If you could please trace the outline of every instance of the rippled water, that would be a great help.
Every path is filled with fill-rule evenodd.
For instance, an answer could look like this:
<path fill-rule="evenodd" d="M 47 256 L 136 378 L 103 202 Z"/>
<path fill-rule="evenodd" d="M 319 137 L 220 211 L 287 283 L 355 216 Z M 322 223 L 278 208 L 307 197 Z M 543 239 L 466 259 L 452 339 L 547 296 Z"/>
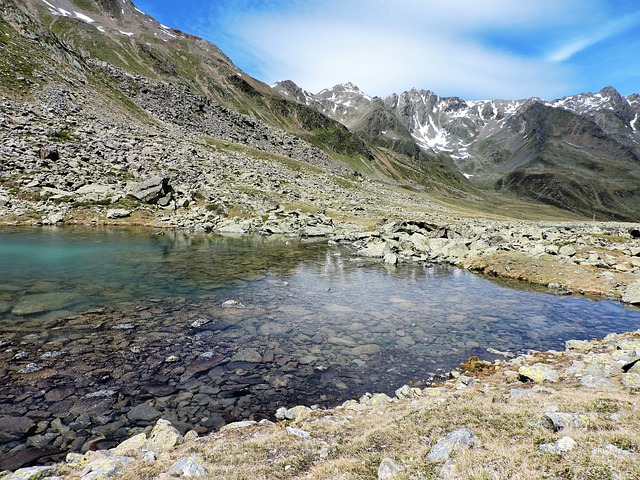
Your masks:
<path fill-rule="evenodd" d="M 205 432 L 234 419 L 271 416 L 277 406 L 320 403 L 332 405 L 370 391 L 390 392 L 409 381 L 421 386 L 438 370 L 450 370 L 472 355 L 492 359 L 486 348 L 508 351 L 562 348 L 564 340 L 596 337 L 640 328 L 640 311 L 616 303 L 509 288 L 459 269 L 442 266 L 407 265 L 393 268 L 355 257 L 348 247 L 285 238 L 200 236 L 169 232 L 160 235 L 148 230 L 86 229 L 11 229 L 0 232 L 0 361 L 0 414 L 52 420 L 58 416 L 73 432 L 65 437 L 45 428 L 36 440 L 63 449 L 79 449 L 85 440 L 98 436 L 116 440 L 141 430 L 160 415 L 185 428 L 196 427 Z M 17 446 L 24 438 L 8 439 L 3 450 Z"/>

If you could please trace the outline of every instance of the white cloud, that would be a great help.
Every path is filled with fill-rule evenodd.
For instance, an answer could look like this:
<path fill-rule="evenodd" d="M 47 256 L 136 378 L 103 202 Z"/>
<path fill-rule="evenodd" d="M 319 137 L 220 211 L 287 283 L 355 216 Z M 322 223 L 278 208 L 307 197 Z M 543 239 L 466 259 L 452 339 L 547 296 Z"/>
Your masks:
<path fill-rule="evenodd" d="M 626 16 L 622 18 L 608 22 L 592 31 L 575 39 L 570 41 L 551 53 L 548 57 L 549 60 L 556 62 L 564 62 L 583 50 L 596 44 L 608 38 L 616 35 L 628 29 L 640 24 L 640 14 Z"/>
<path fill-rule="evenodd" d="M 233 53 L 223 46 L 223 50 L 235 59 L 240 58 L 252 65 L 251 74 L 270 84 L 278 80 L 291 79 L 307 90 L 314 92 L 341 82 L 352 81 L 368 94 L 383 96 L 415 87 L 434 90 L 439 95 L 458 95 L 468 99 L 483 98 L 521 98 L 531 96 L 550 98 L 567 91 L 571 87 L 572 71 L 561 62 L 589 45 L 624 29 L 624 22 L 613 22 L 600 30 L 598 35 L 587 35 L 567 42 L 567 34 L 575 30 L 583 32 L 585 23 L 596 21 L 601 10 L 600 0 L 540 0 L 533 2 L 458 0 L 447 2 L 431 0 L 354 0 L 290 1 L 252 2 L 248 0 L 235 0 L 228 3 L 229 11 L 217 5 L 210 30 L 221 29 L 234 36 Z"/>

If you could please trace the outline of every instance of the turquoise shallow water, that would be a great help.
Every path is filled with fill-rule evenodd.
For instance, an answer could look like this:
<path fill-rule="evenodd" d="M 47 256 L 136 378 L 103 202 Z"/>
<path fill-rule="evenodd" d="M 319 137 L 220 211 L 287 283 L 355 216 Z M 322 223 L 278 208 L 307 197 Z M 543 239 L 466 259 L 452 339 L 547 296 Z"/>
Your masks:
<path fill-rule="evenodd" d="M 561 297 L 526 287 L 512 288 L 457 268 L 413 264 L 390 267 L 355 257 L 349 247 L 274 237 L 227 237 L 129 229 L 7 229 L 0 232 L 0 415 L 25 415 L 41 421 L 59 418 L 75 435 L 57 438 L 51 426 L 51 440 L 59 449 L 77 449 L 82 439 L 102 436 L 113 441 L 135 434 L 161 415 L 180 425 L 208 431 L 236 419 L 271 417 L 279 405 L 314 404 L 334 405 L 369 391 L 390 393 L 406 382 L 422 386 L 436 373 L 450 370 L 473 355 L 490 360 L 496 357 L 488 349 L 515 352 L 563 348 L 566 339 L 587 339 L 640 328 L 640 311 L 614 302 L 575 297 Z M 0 445 L 0 453 L 16 447 L 22 439 Z M 139 418 L 140 404 L 153 406 L 151 411 Z"/>

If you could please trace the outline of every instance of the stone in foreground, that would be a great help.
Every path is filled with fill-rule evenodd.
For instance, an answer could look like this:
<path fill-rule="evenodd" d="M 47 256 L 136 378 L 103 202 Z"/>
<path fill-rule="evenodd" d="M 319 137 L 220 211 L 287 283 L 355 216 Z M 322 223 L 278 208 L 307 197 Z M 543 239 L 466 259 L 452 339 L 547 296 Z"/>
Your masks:
<path fill-rule="evenodd" d="M 191 477 L 206 476 L 207 472 L 203 465 L 204 459 L 199 455 L 193 455 L 195 456 L 181 458 L 175 462 L 169 470 L 168 473 L 172 475 L 176 475 L 182 477 Z"/>
<path fill-rule="evenodd" d="M 5 477 L 0 476 L 5 480 L 34 480 L 42 478 L 48 477 L 54 474 L 55 468 L 50 466 L 40 466 L 36 467 L 22 468 L 9 475 Z"/>
<path fill-rule="evenodd" d="M 480 445 L 480 440 L 468 429 L 464 428 L 452 432 L 437 442 L 426 456 L 426 461 L 433 462 L 447 461 L 455 450 L 462 448 L 468 448 L 473 446 Z"/>
<path fill-rule="evenodd" d="M 544 365 L 537 364 L 535 365 L 525 365 L 519 368 L 518 372 L 521 378 L 538 383 L 542 383 L 546 381 L 557 382 L 559 378 L 558 372 Z"/>
<path fill-rule="evenodd" d="M 405 468 L 390 458 L 384 458 L 380 464 L 378 470 L 378 480 L 391 480 L 397 477 Z"/>
<path fill-rule="evenodd" d="M 576 442 L 571 437 L 565 436 L 559 439 L 553 443 L 543 444 L 539 446 L 539 450 L 545 453 L 558 454 L 558 455 L 572 450 L 576 446 Z"/>

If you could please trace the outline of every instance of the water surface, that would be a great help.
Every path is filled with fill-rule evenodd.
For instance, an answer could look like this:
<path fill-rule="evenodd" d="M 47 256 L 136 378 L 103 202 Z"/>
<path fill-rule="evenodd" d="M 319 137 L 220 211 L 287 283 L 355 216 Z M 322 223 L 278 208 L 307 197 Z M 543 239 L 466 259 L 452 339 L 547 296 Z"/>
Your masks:
<path fill-rule="evenodd" d="M 575 297 L 560 297 L 526 288 L 514 289 L 456 268 L 413 264 L 394 268 L 355 257 L 349 247 L 277 237 L 229 237 L 135 230 L 65 229 L 11 229 L 0 232 L 0 263 L 3 277 L 0 290 L 0 414 L 23 415 L 50 421 L 57 417 L 73 431 L 69 436 L 56 436 L 53 426 L 40 435 L 42 443 L 53 442 L 56 447 L 78 449 L 85 440 L 97 436 L 117 440 L 135 433 L 162 416 L 185 428 L 196 427 L 206 432 L 234 419 L 271 417 L 278 406 L 301 403 L 333 405 L 368 391 L 390 393 L 405 383 L 424 385 L 435 372 L 452 369 L 472 355 L 492 360 L 487 348 L 513 352 L 560 348 L 567 339 L 586 339 L 640 328 L 640 311 L 612 302 Z M 6 443 L 5 450 L 20 442 Z"/>

